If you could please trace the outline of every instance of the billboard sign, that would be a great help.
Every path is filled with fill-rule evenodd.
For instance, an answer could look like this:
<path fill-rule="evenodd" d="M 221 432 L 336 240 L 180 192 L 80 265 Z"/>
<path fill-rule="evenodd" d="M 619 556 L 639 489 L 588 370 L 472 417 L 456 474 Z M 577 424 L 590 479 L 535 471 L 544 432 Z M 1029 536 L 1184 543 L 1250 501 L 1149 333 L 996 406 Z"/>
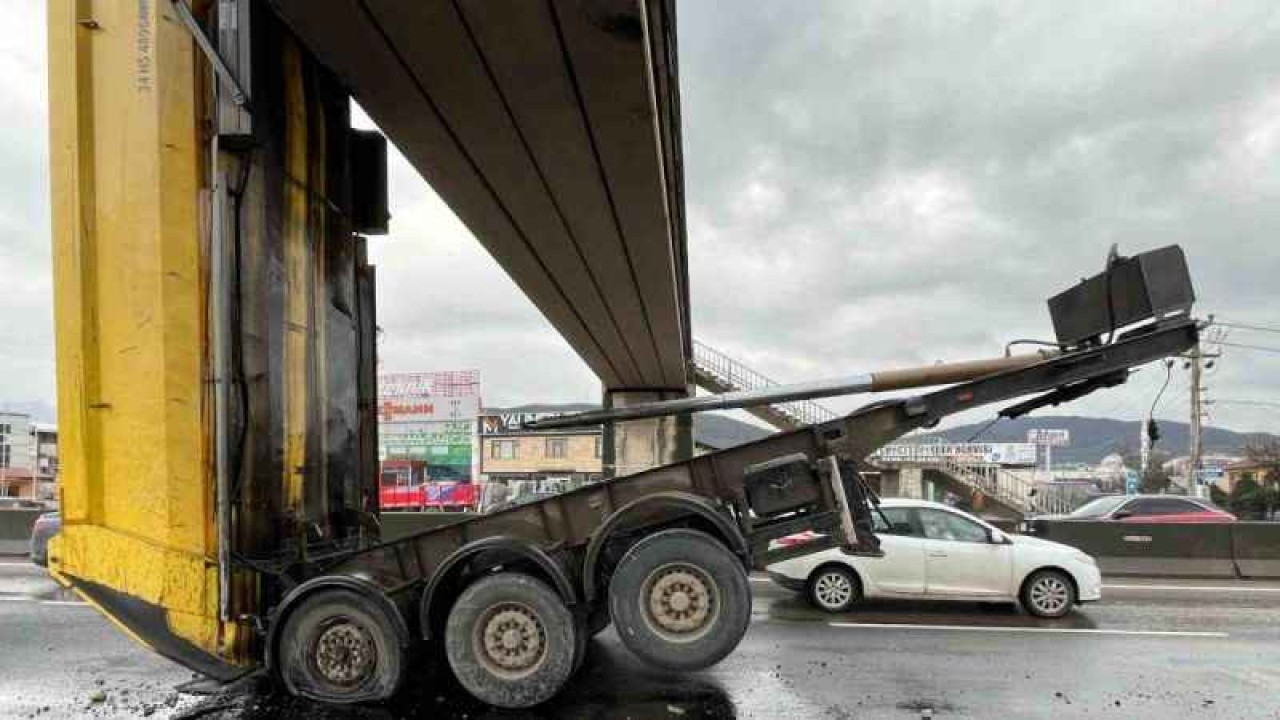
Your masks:
<path fill-rule="evenodd" d="M 382 397 L 379 404 L 379 423 L 415 423 L 449 421 L 458 421 L 470 423 L 478 414 L 480 402 L 477 396 L 448 397 L 423 395 L 416 396 Z"/>
<path fill-rule="evenodd" d="M 884 462 L 908 462 L 927 463 L 947 460 L 1011 466 L 1034 466 L 1036 462 L 1036 445 L 1027 443 L 926 443 L 912 444 L 904 443 L 884 446 L 871 457 L 876 460 Z"/>
<path fill-rule="evenodd" d="M 384 443 L 380 450 L 381 460 L 392 459 L 419 460 L 435 465 L 465 466 L 469 468 L 472 460 L 472 447 L 470 443 L 464 444 L 426 445 Z"/>
<path fill-rule="evenodd" d="M 1196 472 L 1198 484 L 1203 485 L 1214 484 L 1226 477 L 1225 469 L 1220 466 L 1201 467 Z"/>
<path fill-rule="evenodd" d="M 499 413 L 479 416 L 478 426 L 480 435 L 501 435 L 515 433 L 525 433 L 538 432 L 523 429 L 522 424 L 527 422 L 561 415 L 563 413 Z M 579 428 L 573 434 L 582 434 L 597 433 L 601 431 L 601 426 Z M 553 432 L 564 434 L 562 430 Z"/>
<path fill-rule="evenodd" d="M 1069 430 L 1063 429 L 1031 429 L 1027 431 L 1027 442 L 1037 445 L 1052 447 L 1064 447 L 1070 445 L 1070 434 Z"/>
<path fill-rule="evenodd" d="M 473 423 L 462 421 L 448 421 L 444 422 L 414 423 L 384 423 L 379 426 L 379 439 L 384 444 L 470 444 L 472 437 Z"/>
<path fill-rule="evenodd" d="M 395 397 L 430 396 L 442 397 L 479 396 L 479 372 L 474 370 L 456 371 L 414 372 L 396 372 L 378 373 L 378 393 L 380 398 Z"/>

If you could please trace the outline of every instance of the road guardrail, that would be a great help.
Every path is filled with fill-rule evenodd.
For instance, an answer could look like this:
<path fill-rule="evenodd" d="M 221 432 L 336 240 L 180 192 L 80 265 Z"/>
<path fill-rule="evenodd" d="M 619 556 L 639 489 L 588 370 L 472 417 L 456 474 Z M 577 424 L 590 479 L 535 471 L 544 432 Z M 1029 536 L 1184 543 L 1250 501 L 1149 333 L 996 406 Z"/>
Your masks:
<path fill-rule="evenodd" d="M 29 549 L 29 543 L 34 523 L 37 518 L 47 510 L 39 508 L 5 508 L 0 510 L 0 554 L 26 554 Z"/>

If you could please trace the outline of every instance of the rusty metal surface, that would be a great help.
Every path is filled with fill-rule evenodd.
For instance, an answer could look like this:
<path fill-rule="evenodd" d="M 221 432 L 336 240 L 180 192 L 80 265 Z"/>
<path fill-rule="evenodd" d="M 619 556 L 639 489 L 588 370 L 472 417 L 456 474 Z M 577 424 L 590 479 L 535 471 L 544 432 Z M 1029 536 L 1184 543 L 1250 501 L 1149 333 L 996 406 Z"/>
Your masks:
<path fill-rule="evenodd" d="M 406 586 L 430 578 L 449 554 L 470 542 L 488 537 L 509 536 L 532 542 L 553 553 L 567 554 L 585 545 L 610 514 L 630 502 L 665 491 L 683 491 L 708 498 L 733 515 L 750 539 L 758 526 L 760 538 L 774 537 L 767 522 L 743 513 L 748 506 L 745 482 L 750 467 L 795 454 L 815 466 L 821 458 L 834 457 L 854 465 L 885 443 L 956 412 L 1077 383 L 1175 354 L 1196 343 L 1197 331 L 1194 321 L 1183 319 L 1110 345 L 1051 357 L 1029 365 L 1018 363 L 1011 369 L 914 398 L 872 404 L 841 419 L 777 435 L 742 446 L 582 488 L 544 500 L 427 531 L 360 552 L 325 571 L 347 572 L 372 571 L 391 586 Z M 839 502 L 826 487 L 819 501 L 805 509 L 809 518 L 783 517 L 788 532 L 833 527 L 830 511 L 838 510 Z M 840 544 L 850 543 L 847 530 L 835 532 Z"/>

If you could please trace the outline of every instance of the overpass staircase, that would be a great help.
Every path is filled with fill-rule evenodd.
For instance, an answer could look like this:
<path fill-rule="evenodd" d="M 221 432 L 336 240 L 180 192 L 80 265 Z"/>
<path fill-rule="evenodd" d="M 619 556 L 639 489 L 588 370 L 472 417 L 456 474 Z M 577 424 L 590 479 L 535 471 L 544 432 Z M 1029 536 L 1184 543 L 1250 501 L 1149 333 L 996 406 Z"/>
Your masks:
<path fill-rule="evenodd" d="M 932 462 L 922 463 L 923 467 L 936 471 L 956 485 L 971 492 L 980 492 L 986 501 L 996 503 L 1020 518 L 1042 513 L 1063 514 L 1070 512 L 1076 505 L 1074 498 L 1045 483 L 1038 483 L 1031 478 L 1011 472 L 1000 466 L 989 462 L 976 462 L 961 458 L 944 456 Z"/>
<path fill-rule="evenodd" d="M 778 385 L 779 383 L 748 367 L 739 361 L 701 342 L 693 340 L 693 366 L 695 383 L 708 392 L 719 393 L 758 389 Z M 746 408 L 749 413 L 779 430 L 785 431 L 838 418 L 838 414 L 812 400 L 792 402 Z"/>

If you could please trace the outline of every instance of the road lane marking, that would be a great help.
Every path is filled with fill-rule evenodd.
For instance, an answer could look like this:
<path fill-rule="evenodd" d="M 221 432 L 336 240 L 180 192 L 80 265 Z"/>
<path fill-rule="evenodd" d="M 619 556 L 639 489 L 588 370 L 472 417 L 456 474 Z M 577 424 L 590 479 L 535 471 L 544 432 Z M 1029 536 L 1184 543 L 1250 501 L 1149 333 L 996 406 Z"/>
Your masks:
<path fill-rule="evenodd" d="M 1215 638 L 1225 638 L 1230 637 L 1228 633 L 1222 632 L 1187 631 L 1146 631 L 1090 628 L 1059 628 L 941 625 L 894 623 L 871 623 L 829 622 L 828 626 L 840 628 L 861 628 L 945 631 L 992 632 L 1056 634 L 1083 634 L 1129 636 L 1182 637 Z"/>
<path fill-rule="evenodd" d="M 0 601 L 29 603 L 46 605 L 77 606 L 88 606 L 87 602 L 76 600 L 42 600 L 37 598 L 22 596 L 12 596 L 0 595 Z"/>
<path fill-rule="evenodd" d="M 762 583 L 768 583 L 772 581 L 768 578 L 764 577 L 749 577 L 749 582 Z"/>
<path fill-rule="evenodd" d="M 1153 585 L 1139 584 L 1103 584 L 1103 589 L 1126 590 L 1149 590 L 1203 592 L 1208 591 L 1280 593 L 1280 587 L 1218 586 Z"/>

